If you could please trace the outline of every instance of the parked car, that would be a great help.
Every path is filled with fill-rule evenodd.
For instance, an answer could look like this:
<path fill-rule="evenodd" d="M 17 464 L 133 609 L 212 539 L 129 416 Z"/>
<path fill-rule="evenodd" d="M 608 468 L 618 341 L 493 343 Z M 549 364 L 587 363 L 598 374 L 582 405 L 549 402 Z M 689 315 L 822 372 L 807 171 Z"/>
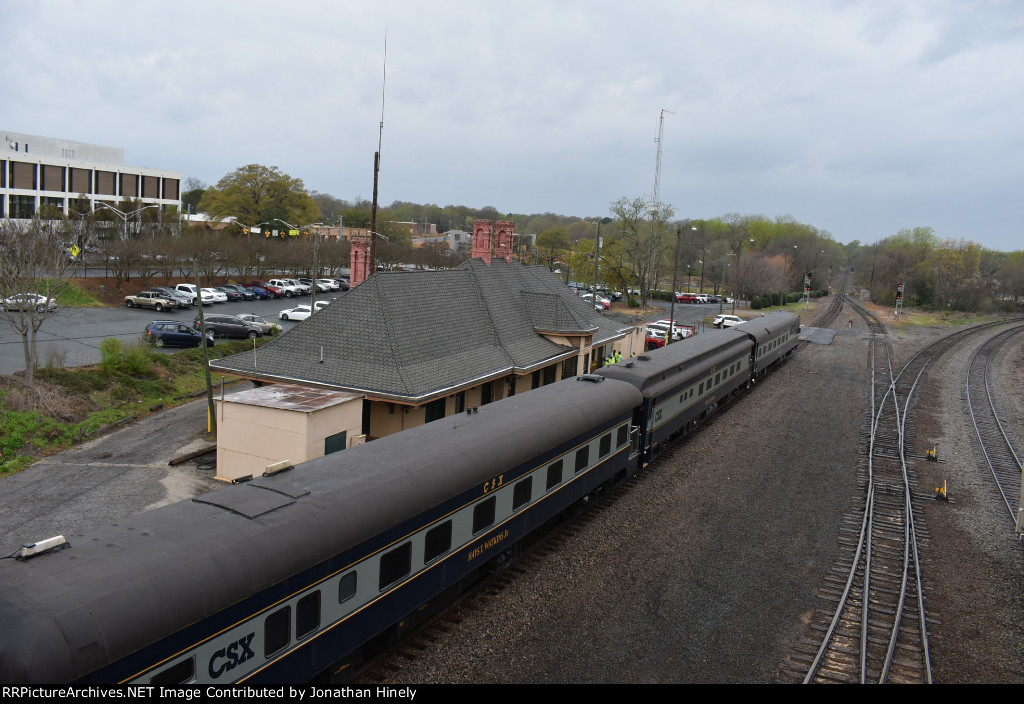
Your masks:
<path fill-rule="evenodd" d="M 676 293 L 676 302 L 683 303 L 697 303 L 698 300 L 695 294 L 689 293 Z"/>
<path fill-rule="evenodd" d="M 610 299 L 599 294 L 595 296 L 594 294 L 586 293 L 580 296 L 583 300 L 595 302 L 595 309 L 599 304 L 600 309 L 607 310 L 610 308 L 611 303 Z"/>
<path fill-rule="evenodd" d="M 134 295 L 129 295 L 124 297 L 124 303 L 127 308 L 143 307 L 144 308 L 152 308 L 159 312 L 169 309 L 174 309 L 180 307 L 178 300 L 165 295 L 163 293 L 147 290 Z"/>
<path fill-rule="evenodd" d="M 301 278 L 297 280 L 299 284 L 306 286 L 311 290 L 314 284 L 316 285 L 317 292 L 328 292 L 334 289 L 328 284 L 323 282 L 319 279 L 315 280 L 311 278 Z"/>
<path fill-rule="evenodd" d="M 3 300 L 3 309 L 7 311 L 30 311 L 34 309 L 40 312 L 56 310 L 57 306 L 56 300 L 45 296 L 41 294 L 29 293 L 19 293 L 7 298 Z"/>
<path fill-rule="evenodd" d="M 254 314 L 242 314 L 237 317 L 246 322 L 260 328 L 262 335 L 275 335 L 281 331 L 282 327 L 277 322 L 269 322 L 262 317 Z"/>
<path fill-rule="evenodd" d="M 152 321 L 146 328 L 143 334 L 146 341 L 157 347 L 171 346 L 188 347 L 198 347 L 203 339 L 201 333 L 184 323 L 176 321 Z M 208 334 L 206 344 L 210 346 L 214 345 L 213 336 Z"/>
<path fill-rule="evenodd" d="M 650 322 L 646 324 L 648 335 L 654 334 L 660 336 L 663 340 L 670 326 L 666 323 L 656 322 Z M 673 339 L 678 340 L 682 340 L 689 336 L 689 331 L 677 326 L 672 326 L 673 335 Z"/>
<path fill-rule="evenodd" d="M 225 284 L 216 288 L 216 289 L 227 294 L 229 300 L 256 300 L 257 296 L 250 290 L 242 286 L 235 284 Z"/>
<path fill-rule="evenodd" d="M 263 289 L 272 293 L 275 298 L 285 297 L 285 291 L 281 288 L 270 283 L 270 282 L 258 280 L 254 280 L 244 285 L 251 288 L 256 287 Z"/>
<path fill-rule="evenodd" d="M 195 285 L 186 283 L 176 285 L 175 289 L 191 296 L 193 305 L 197 305 L 200 297 L 201 297 L 203 304 L 212 304 L 214 301 L 214 296 L 205 288 L 198 294 L 197 294 Z"/>
<path fill-rule="evenodd" d="M 312 314 L 312 310 L 310 306 L 306 305 L 302 305 L 291 309 L 287 309 L 280 311 L 279 316 L 280 320 L 305 320 Z"/>
<path fill-rule="evenodd" d="M 662 319 L 657 321 L 653 324 L 667 329 L 670 324 L 674 325 L 676 334 L 676 339 L 685 339 L 695 334 L 695 327 L 690 325 L 684 325 L 676 321 L 673 323 L 668 319 Z"/>
<path fill-rule="evenodd" d="M 194 306 L 192 296 L 174 288 L 157 286 L 146 290 L 148 291 L 163 294 L 165 297 L 173 299 L 178 303 L 178 307 L 184 308 Z"/>
<path fill-rule="evenodd" d="M 717 328 L 724 328 L 733 327 L 746 321 L 738 316 L 725 314 L 721 314 L 714 318 L 713 323 Z"/>
<path fill-rule="evenodd" d="M 279 295 L 286 297 L 291 297 L 303 295 L 309 292 L 304 287 L 300 287 L 297 282 L 292 283 L 289 279 L 271 279 L 269 282 L 270 285 L 276 287 L 280 291 Z"/>
<path fill-rule="evenodd" d="M 226 293 L 213 288 L 205 287 L 202 290 L 204 294 L 208 293 L 213 298 L 213 302 L 218 303 L 224 303 L 228 301 L 228 297 Z M 204 297 L 202 302 L 207 303 L 206 298 Z"/>
<path fill-rule="evenodd" d="M 279 298 L 276 294 L 269 290 L 256 286 L 242 286 L 248 291 L 254 295 L 257 299 L 261 300 L 274 299 Z"/>
<path fill-rule="evenodd" d="M 254 338 L 263 334 L 261 328 L 234 315 L 212 314 L 204 316 L 207 333 L 216 336 L 236 338 Z M 197 315 L 193 322 L 193 328 L 200 329 L 200 319 Z"/>

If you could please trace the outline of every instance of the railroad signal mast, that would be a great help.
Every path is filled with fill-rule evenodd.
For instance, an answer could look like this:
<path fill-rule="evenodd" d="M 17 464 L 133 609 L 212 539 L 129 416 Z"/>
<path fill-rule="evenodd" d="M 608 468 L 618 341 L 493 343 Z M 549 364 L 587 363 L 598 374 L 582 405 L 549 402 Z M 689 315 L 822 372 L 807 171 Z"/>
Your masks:
<path fill-rule="evenodd" d="M 903 295 L 904 283 L 900 281 L 897 286 L 896 301 L 894 313 L 894 316 L 897 317 L 901 314 L 903 306 Z"/>
<path fill-rule="evenodd" d="M 804 279 L 804 295 L 805 309 L 809 308 L 809 300 L 811 288 L 811 282 L 813 274 L 812 272 L 808 272 Z"/>

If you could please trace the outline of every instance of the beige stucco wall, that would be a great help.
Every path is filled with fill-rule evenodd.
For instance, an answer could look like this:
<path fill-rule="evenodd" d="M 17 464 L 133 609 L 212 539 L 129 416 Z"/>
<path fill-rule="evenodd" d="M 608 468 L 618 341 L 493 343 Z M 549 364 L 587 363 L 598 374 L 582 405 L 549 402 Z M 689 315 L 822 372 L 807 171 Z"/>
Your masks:
<path fill-rule="evenodd" d="M 354 436 L 361 432 L 362 397 L 348 394 L 346 399 L 318 408 L 303 410 L 231 401 L 231 395 L 223 400 L 215 400 L 218 423 L 217 428 L 217 479 L 228 481 L 249 475 L 260 476 L 268 464 L 284 460 L 298 464 L 324 455 L 324 439 L 343 431 L 347 432 L 346 445 L 351 448 Z"/>

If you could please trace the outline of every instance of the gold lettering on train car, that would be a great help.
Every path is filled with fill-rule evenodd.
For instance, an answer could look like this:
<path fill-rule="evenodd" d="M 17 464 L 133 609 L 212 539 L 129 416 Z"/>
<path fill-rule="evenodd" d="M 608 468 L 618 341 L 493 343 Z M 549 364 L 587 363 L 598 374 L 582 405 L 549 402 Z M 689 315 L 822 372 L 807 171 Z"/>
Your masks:
<path fill-rule="evenodd" d="M 467 561 L 471 561 L 483 554 L 486 551 L 495 546 L 509 537 L 509 532 L 507 529 L 492 536 L 472 549 L 467 555 Z"/>
<path fill-rule="evenodd" d="M 486 494 L 499 488 L 503 485 L 503 474 L 502 474 L 485 482 L 483 485 L 483 493 Z"/>

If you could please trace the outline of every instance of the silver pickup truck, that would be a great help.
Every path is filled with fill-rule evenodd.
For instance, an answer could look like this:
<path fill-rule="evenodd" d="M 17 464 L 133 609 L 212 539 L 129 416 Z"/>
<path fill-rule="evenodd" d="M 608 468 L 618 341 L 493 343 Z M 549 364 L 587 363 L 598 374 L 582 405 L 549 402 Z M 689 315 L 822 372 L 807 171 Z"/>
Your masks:
<path fill-rule="evenodd" d="M 134 295 L 125 296 L 124 301 L 127 308 L 143 307 L 148 308 L 152 308 L 158 311 L 169 310 L 174 309 L 179 307 L 179 302 L 169 297 L 166 297 L 159 293 L 150 291 L 144 291 Z"/>

